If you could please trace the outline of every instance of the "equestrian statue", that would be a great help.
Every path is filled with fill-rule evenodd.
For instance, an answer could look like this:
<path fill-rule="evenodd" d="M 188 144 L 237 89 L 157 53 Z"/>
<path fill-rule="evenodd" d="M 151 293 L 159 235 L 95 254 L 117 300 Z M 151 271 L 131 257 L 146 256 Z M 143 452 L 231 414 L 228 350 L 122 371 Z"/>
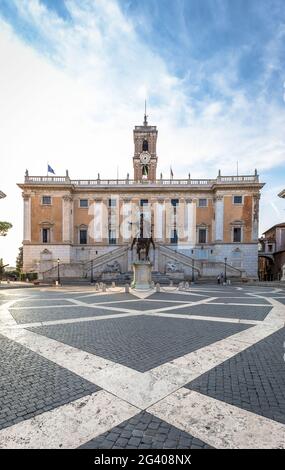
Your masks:
<path fill-rule="evenodd" d="M 150 238 L 136 237 L 134 237 L 134 238 L 131 245 L 131 249 L 132 251 L 135 244 L 136 246 L 136 250 L 139 261 L 141 261 L 141 251 L 145 249 L 145 260 L 149 262 L 149 254 L 150 246 L 152 243 L 153 249 L 155 249 L 155 245 L 152 236 Z"/>
<path fill-rule="evenodd" d="M 139 225 L 140 229 L 138 231 L 136 235 L 133 239 L 131 246 L 132 251 L 136 244 L 136 250 L 139 262 L 141 260 L 141 251 L 145 249 L 145 261 L 149 261 L 149 255 L 150 245 L 152 245 L 155 250 L 155 245 L 152 236 L 151 226 L 149 220 L 144 217 L 143 213 L 140 214 L 140 221 Z"/>

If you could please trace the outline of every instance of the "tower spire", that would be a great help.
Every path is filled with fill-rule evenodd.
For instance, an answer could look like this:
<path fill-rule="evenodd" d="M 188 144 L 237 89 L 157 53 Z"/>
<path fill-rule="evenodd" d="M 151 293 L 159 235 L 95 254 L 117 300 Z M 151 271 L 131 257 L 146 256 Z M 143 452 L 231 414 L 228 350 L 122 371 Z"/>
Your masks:
<path fill-rule="evenodd" d="M 145 102 L 145 106 L 144 121 L 144 126 L 148 126 L 147 117 L 148 117 L 146 113 L 146 99 Z"/>

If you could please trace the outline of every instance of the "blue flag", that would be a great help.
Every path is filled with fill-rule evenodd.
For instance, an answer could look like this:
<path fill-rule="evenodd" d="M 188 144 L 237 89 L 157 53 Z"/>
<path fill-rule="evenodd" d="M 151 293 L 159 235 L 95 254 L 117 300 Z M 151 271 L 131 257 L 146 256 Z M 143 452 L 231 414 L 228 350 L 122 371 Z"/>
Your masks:
<path fill-rule="evenodd" d="M 48 173 L 52 173 L 55 174 L 55 173 L 51 166 L 49 164 L 48 167 Z"/>

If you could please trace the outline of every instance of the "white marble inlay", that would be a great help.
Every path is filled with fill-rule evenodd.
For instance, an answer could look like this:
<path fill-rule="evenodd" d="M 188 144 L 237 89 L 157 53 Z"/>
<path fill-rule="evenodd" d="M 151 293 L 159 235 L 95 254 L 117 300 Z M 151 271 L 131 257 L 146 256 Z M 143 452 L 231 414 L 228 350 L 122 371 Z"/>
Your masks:
<path fill-rule="evenodd" d="M 228 303 L 222 302 L 211 302 L 211 305 L 218 305 L 233 306 L 240 306 L 257 307 L 270 307 L 270 305 L 268 304 L 261 304 L 247 303 L 229 302 Z"/>
<path fill-rule="evenodd" d="M 64 324 L 78 323 L 85 322 L 90 322 L 110 319 L 119 318 L 139 316 L 143 315 L 145 313 L 139 312 L 135 313 L 127 314 L 129 313 L 114 314 L 102 315 L 94 317 L 95 316 L 89 317 L 82 317 L 65 319 L 44 321 L 38 322 L 24 323 L 15 324 L 10 326 L 11 329 L 16 329 L 35 328 L 44 326 L 48 326 Z M 4 330 L 8 327 L 8 325 L 4 325 Z M 0 332 L 3 330 L 0 325 Z"/>
<path fill-rule="evenodd" d="M 254 448 L 258 449 L 285 448 L 285 425 L 234 406 L 188 389 L 182 388 L 158 403 L 150 407 L 147 411 L 203 441 L 214 447 L 224 449 L 243 449 Z"/>
<path fill-rule="evenodd" d="M 113 427 L 130 418 L 137 414 L 139 410 L 114 396 L 102 390 L 59 407 L 30 419 L 0 430 L 0 449 L 57 449 L 62 448 L 71 449 L 76 448 Z"/>
<path fill-rule="evenodd" d="M 17 324 L 15 320 L 11 314 L 10 314 L 9 310 L 16 301 L 17 300 L 12 300 L 0 305 L 0 327 L 13 326 Z"/>
<path fill-rule="evenodd" d="M 154 316 L 164 317 L 175 318 L 179 318 L 191 320 L 211 321 L 215 322 L 234 323 L 236 323 L 248 324 L 252 325 L 264 323 L 262 321 L 254 320 L 230 318 L 228 317 L 220 317 L 200 315 L 192 315 L 190 310 L 188 314 L 176 314 L 166 313 L 160 312 L 162 313 L 156 312 L 155 311 Z M 147 315 L 152 315 L 152 313 L 144 313 Z"/>
<path fill-rule="evenodd" d="M 163 307 L 156 309 L 147 310 L 143 311 L 146 313 L 150 312 L 152 313 L 156 313 L 170 311 L 178 309 L 182 308 L 181 307 L 181 305 L 176 305 L 174 306 L 167 307 Z M 209 297 L 211 298 L 200 300 L 195 302 L 183 303 L 183 308 L 197 306 L 195 305 L 207 304 L 213 300 L 217 299 L 215 298 L 217 297 Z"/>

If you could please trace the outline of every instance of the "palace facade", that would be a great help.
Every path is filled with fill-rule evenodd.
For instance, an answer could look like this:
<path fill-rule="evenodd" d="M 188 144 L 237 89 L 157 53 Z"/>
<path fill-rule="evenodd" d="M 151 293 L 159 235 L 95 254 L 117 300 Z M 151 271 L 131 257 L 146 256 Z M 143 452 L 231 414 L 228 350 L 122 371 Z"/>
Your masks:
<path fill-rule="evenodd" d="M 85 278 L 92 272 L 99 279 L 110 279 L 130 272 L 136 253 L 130 249 L 133 238 L 141 233 L 145 237 L 152 237 L 156 245 L 150 254 L 154 274 L 177 279 L 187 279 L 199 276 L 206 277 L 216 276 L 222 272 L 226 263 L 228 276 L 257 278 L 258 266 L 258 235 L 260 190 L 263 186 L 256 171 L 252 175 L 238 176 L 222 176 L 220 170 L 217 177 L 212 179 L 192 179 L 189 174 L 187 179 L 165 178 L 157 174 L 157 128 L 148 124 L 146 114 L 143 124 L 135 127 L 133 131 L 134 144 L 133 167 L 133 176 L 115 180 L 99 178 L 82 180 L 72 180 L 66 170 L 66 176 L 30 176 L 27 170 L 24 183 L 17 184 L 22 190 L 24 205 L 24 234 L 23 245 L 24 271 L 38 272 L 40 278 L 51 279 L 56 277 L 57 264 L 60 263 L 61 277 Z"/>

